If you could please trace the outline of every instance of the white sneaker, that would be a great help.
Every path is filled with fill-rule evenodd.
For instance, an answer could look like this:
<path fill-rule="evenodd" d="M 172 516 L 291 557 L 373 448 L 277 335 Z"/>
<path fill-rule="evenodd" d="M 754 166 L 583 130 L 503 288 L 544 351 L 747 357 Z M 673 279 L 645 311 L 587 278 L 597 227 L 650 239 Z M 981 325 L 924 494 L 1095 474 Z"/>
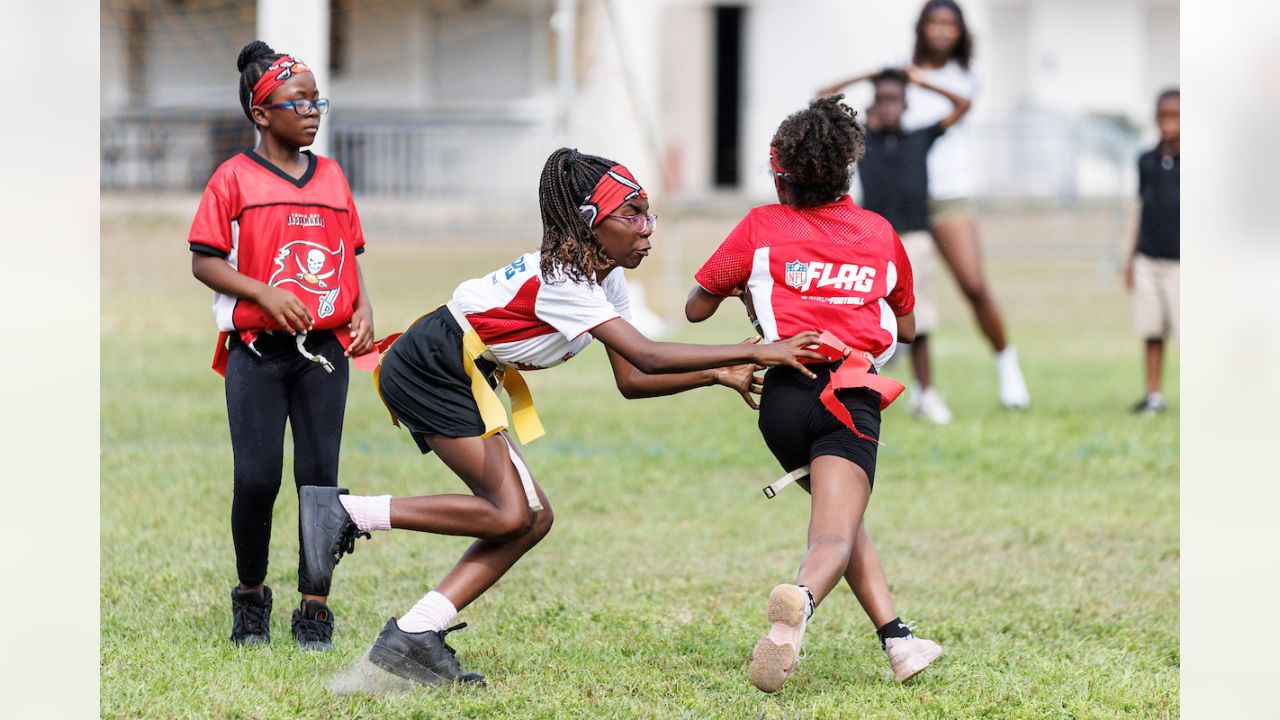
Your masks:
<path fill-rule="evenodd" d="M 935 388 L 931 387 L 920 390 L 917 386 L 913 386 L 912 410 L 918 416 L 933 424 L 944 425 L 951 423 L 952 415 L 942 396 Z"/>
<path fill-rule="evenodd" d="M 753 651 L 749 671 L 750 679 L 757 688 L 766 693 L 776 692 L 798 665 L 803 637 L 807 622 L 808 594 L 798 586 L 791 584 L 781 584 L 774 587 L 770 594 L 767 611 L 768 619 L 772 625 L 769 633 L 759 640 Z"/>
<path fill-rule="evenodd" d="M 1018 362 L 1016 350 L 1011 344 L 1003 351 L 997 354 L 995 359 L 998 373 L 1000 402 L 1007 408 L 1025 408 L 1029 406 L 1030 399 L 1028 390 Z"/>
<path fill-rule="evenodd" d="M 906 638 L 890 638 L 886 640 L 884 648 L 896 680 L 901 683 L 905 683 L 927 667 L 942 654 L 942 647 L 934 641 L 911 636 Z"/>

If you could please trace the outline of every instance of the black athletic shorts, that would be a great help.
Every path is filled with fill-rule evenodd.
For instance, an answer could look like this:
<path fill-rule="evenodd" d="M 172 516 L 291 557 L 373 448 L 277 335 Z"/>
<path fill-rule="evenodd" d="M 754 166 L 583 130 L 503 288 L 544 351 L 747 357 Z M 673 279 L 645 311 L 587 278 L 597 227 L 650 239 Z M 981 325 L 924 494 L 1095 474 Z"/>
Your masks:
<path fill-rule="evenodd" d="M 864 470 L 874 485 L 878 443 L 858 437 L 821 404 L 820 396 L 832 372 L 840 364 L 808 365 L 818 378 L 812 380 L 788 366 L 775 366 L 766 371 L 760 405 L 758 424 L 767 446 L 788 473 L 809 463 L 818 456 L 833 455 L 849 460 Z M 880 434 L 880 394 L 867 388 L 853 388 L 837 391 L 837 397 L 849 411 L 858 430 L 869 437 L 878 439 Z"/>
<path fill-rule="evenodd" d="M 438 434 L 448 437 L 476 437 L 484 434 L 485 425 L 472 392 L 470 380 L 463 366 L 462 340 L 464 333 L 447 308 L 442 307 L 417 320 L 405 333 L 394 342 L 382 359 L 379 374 L 379 392 L 389 410 L 414 438 L 423 454 L 430 453 L 430 448 L 423 435 Z M 494 376 L 497 365 L 482 358 L 476 361 L 477 367 L 484 373 L 492 387 L 496 387 Z"/>

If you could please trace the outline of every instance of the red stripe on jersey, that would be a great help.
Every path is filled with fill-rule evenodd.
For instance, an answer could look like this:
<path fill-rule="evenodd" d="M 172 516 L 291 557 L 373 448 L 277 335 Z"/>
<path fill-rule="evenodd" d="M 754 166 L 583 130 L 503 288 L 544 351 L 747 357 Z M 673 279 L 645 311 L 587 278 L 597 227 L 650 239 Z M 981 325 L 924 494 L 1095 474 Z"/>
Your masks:
<path fill-rule="evenodd" d="M 488 345 L 515 342 L 558 332 L 553 326 L 536 318 L 534 309 L 538 292 L 541 286 L 539 278 L 535 276 L 528 280 L 505 306 L 467 315 L 468 320 L 484 342 Z"/>

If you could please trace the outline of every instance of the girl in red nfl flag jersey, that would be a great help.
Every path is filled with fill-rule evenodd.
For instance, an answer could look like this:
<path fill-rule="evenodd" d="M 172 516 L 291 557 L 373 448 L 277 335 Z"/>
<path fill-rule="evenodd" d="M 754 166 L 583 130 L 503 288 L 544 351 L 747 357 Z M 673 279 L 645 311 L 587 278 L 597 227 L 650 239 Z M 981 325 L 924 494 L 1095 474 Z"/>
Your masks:
<path fill-rule="evenodd" d="M 938 657 L 942 649 L 934 642 L 914 637 L 894 612 L 883 570 L 863 521 L 875 474 L 881 410 L 900 394 L 903 386 L 876 373 L 892 354 L 898 340 L 909 342 L 914 334 L 912 270 L 902 244 L 885 218 L 856 206 L 848 195 L 852 167 L 863 152 L 863 133 L 852 110 L 837 95 L 816 100 L 781 123 L 771 143 L 771 167 L 779 203 L 751 209 L 698 272 L 685 308 L 688 319 L 696 323 L 711 316 L 725 297 L 741 297 L 764 339 L 770 341 L 804 327 L 820 329 L 822 361 L 808 366 L 816 377 L 778 366 L 765 373 L 758 424 L 767 445 L 791 477 L 809 477 L 800 484 L 812 494 L 808 547 L 795 584 L 778 584 L 770 594 L 767 613 L 772 626 L 753 651 L 749 676 L 761 691 L 776 692 L 797 666 L 806 624 L 813 611 L 843 576 L 873 621 L 896 678 L 906 682 Z"/>
<path fill-rule="evenodd" d="M 265 585 L 273 505 L 281 483 L 285 419 L 294 435 L 294 484 L 336 486 L 348 380 L 348 358 L 371 350 L 373 339 L 372 307 L 355 257 L 364 250 L 364 238 L 348 184 L 338 164 L 301 149 L 311 144 L 330 101 L 320 98 L 312 71 L 300 60 L 254 40 L 238 56 L 241 108 L 260 134 L 259 145 L 224 162 L 214 173 L 204 192 L 189 236 L 193 275 L 214 290 L 213 311 L 220 332 L 213 367 L 224 377 L 234 462 L 231 522 L 239 583 L 232 591 L 232 641 L 240 645 L 270 642 L 271 588 Z M 328 586 L 300 573 L 298 587 L 302 600 L 292 619 L 292 633 L 304 648 L 324 650 L 332 647 L 333 614 L 326 605 Z"/>
<path fill-rule="evenodd" d="M 619 391 L 627 398 L 662 396 L 717 383 L 735 389 L 753 406 L 756 366 L 787 365 L 799 374 L 808 374 L 799 360 L 821 358 L 808 347 L 819 338 L 812 330 L 775 343 L 708 346 L 652 342 L 631 326 L 630 294 L 623 270 L 636 268 L 649 253 L 657 216 L 650 214 L 648 196 L 627 168 L 613 161 L 560 148 L 547 159 L 538 189 L 544 230 L 541 247 L 484 276 L 461 283 L 446 304 L 420 318 L 385 349 L 374 381 L 393 419 L 409 432 L 423 453 L 433 452 L 465 483 L 472 495 L 446 494 L 420 497 L 352 496 L 337 488 L 303 488 L 301 496 L 304 572 L 327 583 L 340 556 L 352 550 L 356 535 L 393 528 L 477 538 L 445 578 L 403 615 L 388 621 L 369 652 L 370 661 L 390 672 L 421 683 L 484 683 L 479 673 L 464 672 L 445 638 L 455 614 L 478 598 L 551 530 L 553 510 L 506 431 L 507 415 L 494 390 L 500 383 L 511 398 L 513 423 L 522 443 L 544 434 L 520 371 L 553 367 L 573 358 L 595 338 L 605 344 Z"/>

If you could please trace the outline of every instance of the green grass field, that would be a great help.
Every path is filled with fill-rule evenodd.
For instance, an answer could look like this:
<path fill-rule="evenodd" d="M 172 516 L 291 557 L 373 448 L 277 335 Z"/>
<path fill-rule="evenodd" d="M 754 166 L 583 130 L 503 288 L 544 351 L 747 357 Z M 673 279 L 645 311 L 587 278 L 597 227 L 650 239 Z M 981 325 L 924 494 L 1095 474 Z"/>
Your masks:
<path fill-rule="evenodd" d="M 215 340 L 207 293 L 191 276 L 184 241 L 190 216 L 125 212 L 116 204 L 104 212 L 101 431 L 101 711 L 105 717 L 992 718 L 1177 717 L 1179 706 L 1177 357 L 1167 369 L 1171 411 L 1158 418 L 1134 418 L 1126 409 L 1140 394 L 1140 346 L 1129 330 L 1127 299 L 1102 259 L 1095 221 L 1070 215 L 991 218 L 984 226 L 990 274 L 1020 352 L 1034 401 L 1029 412 L 1009 413 L 997 407 L 994 368 L 949 280 L 941 277 L 944 329 L 937 335 L 937 376 L 957 419 L 945 429 L 924 425 L 896 404 L 886 414 L 876 489 L 867 515 L 901 616 L 947 649 L 943 658 L 906 687 L 894 683 L 869 621 L 843 584 L 819 609 L 806 636 L 807 659 L 779 695 L 763 696 L 746 679 L 749 652 L 766 626 L 763 604 L 772 585 L 792 580 L 804 548 L 808 496 L 793 487 L 769 502 L 759 490 L 779 472 L 755 430 L 754 415 L 733 392 L 718 387 L 667 399 L 625 401 L 614 391 L 604 352 L 594 347 L 569 365 L 529 377 L 549 434 L 525 451 L 557 514 L 553 533 L 489 593 L 460 616 L 470 628 L 452 637 L 465 667 L 487 674 L 489 688 L 338 697 L 326 692 L 327 681 L 359 659 L 388 617 L 402 612 L 446 572 L 468 541 L 403 532 L 377 534 L 340 565 L 331 599 L 338 623 L 334 653 L 302 653 L 288 634 L 296 576 L 296 509 L 288 470 L 277 506 L 269 582 L 277 592 L 271 647 L 240 650 L 226 641 L 234 566 L 230 537 L 231 455 L 220 379 L 207 367 Z M 457 282 L 502 264 L 534 242 L 382 243 L 372 236 L 362 264 L 373 291 L 378 335 L 395 331 L 444 300 Z M 353 372 L 342 458 L 342 483 L 359 494 L 461 492 L 461 484 L 390 424 L 365 374 Z M 637 271 L 657 306 L 681 302 L 693 268 L 735 220 L 727 217 L 664 223 L 648 266 Z M 732 312 L 678 336 L 691 341 L 736 341 L 748 334 L 745 321 Z M 680 239 L 679 288 L 666 289 L 663 237 Z"/>

